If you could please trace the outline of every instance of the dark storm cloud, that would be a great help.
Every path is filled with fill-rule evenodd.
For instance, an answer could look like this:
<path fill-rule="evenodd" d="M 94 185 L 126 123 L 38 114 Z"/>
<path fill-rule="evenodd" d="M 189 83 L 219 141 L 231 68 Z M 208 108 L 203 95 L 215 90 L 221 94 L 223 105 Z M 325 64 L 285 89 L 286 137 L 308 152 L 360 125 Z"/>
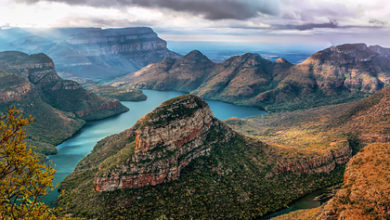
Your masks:
<path fill-rule="evenodd" d="M 53 2 L 61 2 L 73 5 L 86 5 L 96 7 L 108 7 L 121 8 L 131 6 L 140 6 L 152 8 L 164 8 L 182 12 L 186 12 L 203 15 L 208 19 L 213 20 L 229 19 L 244 20 L 258 16 L 260 14 L 276 15 L 278 12 L 278 5 L 277 1 L 271 0 L 17 0 L 21 2 L 34 3 L 42 1 Z"/>
<path fill-rule="evenodd" d="M 311 30 L 317 28 L 340 28 L 342 27 L 338 25 L 337 21 L 333 20 L 325 23 L 309 23 L 297 25 L 277 25 L 273 28 L 278 29 L 287 29 L 304 30 Z"/>
<path fill-rule="evenodd" d="M 305 23 L 297 25 L 293 24 L 275 24 L 271 25 L 268 27 L 256 27 L 252 26 L 240 25 L 230 26 L 230 28 L 248 29 L 263 30 L 297 30 L 301 31 L 325 28 L 328 29 L 342 29 L 359 28 L 374 29 L 383 28 L 383 25 L 379 25 L 377 22 L 376 25 L 339 25 L 337 21 L 335 20 L 330 20 L 329 22 L 321 23 Z"/>

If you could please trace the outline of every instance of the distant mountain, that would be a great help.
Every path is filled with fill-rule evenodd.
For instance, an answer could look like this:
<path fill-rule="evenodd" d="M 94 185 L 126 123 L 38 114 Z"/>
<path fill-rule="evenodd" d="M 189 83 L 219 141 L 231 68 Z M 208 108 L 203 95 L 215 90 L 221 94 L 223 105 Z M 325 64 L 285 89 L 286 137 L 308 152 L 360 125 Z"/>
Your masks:
<path fill-rule="evenodd" d="M 34 29 L 8 29 L 0 30 L 0 50 L 16 50 L 28 53 L 36 53 L 43 52 L 49 55 L 53 59 L 57 69 L 63 76 L 72 77 L 88 78 L 97 81 L 105 81 L 132 72 L 134 72 L 151 63 L 159 62 L 166 57 L 170 57 L 177 58 L 179 55 L 167 49 L 167 45 L 165 41 L 159 38 L 152 29 L 144 27 L 137 27 L 135 28 L 107 29 L 95 28 L 58 28 L 42 30 Z"/>
<path fill-rule="evenodd" d="M 137 72 L 123 77 L 115 81 L 112 85 L 116 86 L 129 85 L 136 88 L 166 90 L 174 90 L 190 92 L 205 98 L 225 101 L 237 104 L 258 106 L 270 111 L 279 111 L 299 109 L 343 102 L 363 97 L 380 90 L 386 85 L 390 84 L 390 49 L 374 46 L 368 47 L 364 44 L 348 44 L 334 47 L 317 52 L 300 64 L 294 65 L 282 58 L 272 62 L 262 58 L 257 54 L 249 54 L 233 57 L 220 64 L 213 63 L 198 52 L 192 52 L 184 58 L 165 60 L 156 64 L 152 64 Z M 194 53 L 199 55 L 189 56 Z"/>
<path fill-rule="evenodd" d="M 342 178 L 343 166 L 353 154 L 349 142 L 344 139 L 316 149 L 303 151 L 299 147 L 275 145 L 244 136 L 234 131 L 224 123 L 215 118 L 206 102 L 194 95 L 185 95 L 167 101 L 150 113 L 141 118 L 132 128 L 99 141 L 91 153 L 78 164 L 74 172 L 62 182 L 60 188 L 65 190 L 65 195 L 58 200 L 59 207 L 67 207 L 72 216 L 102 219 L 126 218 L 154 219 L 158 218 L 211 219 L 253 219 L 279 209 L 309 192 L 337 182 Z"/>
<path fill-rule="evenodd" d="M 14 105 L 26 115 L 30 114 L 35 118 L 35 122 L 29 126 L 27 131 L 29 143 L 38 145 L 38 151 L 45 153 L 54 153 L 56 149 L 54 145 L 58 144 L 78 131 L 85 122 L 85 120 L 93 120 L 105 118 L 128 110 L 125 106 L 121 105 L 118 100 L 101 97 L 85 90 L 76 82 L 61 79 L 57 74 L 52 60 L 44 54 L 38 54 L 28 55 L 21 52 L 9 51 L 0 53 L 0 112 L 6 112 L 9 106 Z"/>

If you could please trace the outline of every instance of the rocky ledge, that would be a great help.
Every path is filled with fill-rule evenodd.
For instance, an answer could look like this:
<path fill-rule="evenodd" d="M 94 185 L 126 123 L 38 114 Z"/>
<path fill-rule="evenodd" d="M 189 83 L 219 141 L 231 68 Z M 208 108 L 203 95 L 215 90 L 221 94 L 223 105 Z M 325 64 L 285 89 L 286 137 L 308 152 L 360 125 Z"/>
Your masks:
<path fill-rule="evenodd" d="M 95 190 L 99 192 L 127 188 L 138 188 L 150 185 L 156 185 L 165 182 L 176 180 L 180 177 L 181 170 L 189 164 L 192 160 L 209 154 L 213 144 L 229 142 L 235 135 L 233 131 L 215 118 L 206 102 L 193 95 L 186 95 L 168 101 L 164 103 L 159 107 L 139 120 L 132 128 L 120 134 L 120 136 L 125 136 L 129 141 L 122 143 L 123 147 L 119 152 L 132 152 L 129 157 L 118 163 L 120 156 L 108 157 L 100 166 L 94 180 Z M 111 136 L 106 140 L 101 148 L 105 148 L 104 144 L 111 145 L 109 138 L 119 138 Z M 225 134 L 221 137 L 213 134 L 221 132 Z M 110 164 L 114 158 L 117 158 L 114 166 Z"/>

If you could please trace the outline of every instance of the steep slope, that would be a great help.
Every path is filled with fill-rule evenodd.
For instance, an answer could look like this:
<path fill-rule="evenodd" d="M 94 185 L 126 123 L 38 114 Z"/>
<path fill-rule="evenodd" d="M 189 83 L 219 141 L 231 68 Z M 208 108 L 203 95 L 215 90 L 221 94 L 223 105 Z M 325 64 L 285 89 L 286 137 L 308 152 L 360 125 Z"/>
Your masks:
<path fill-rule="evenodd" d="M 311 191 L 336 182 L 341 178 L 343 164 L 347 162 L 351 155 L 351 149 L 348 141 L 341 141 L 332 144 L 322 152 L 308 151 L 304 153 L 292 148 L 269 145 L 260 141 L 245 137 L 233 131 L 213 116 L 207 104 L 197 96 L 186 95 L 168 101 L 139 120 L 132 128 L 99 141 L 92 152 L 79 163 L 74 172 L 62 182 L 61 189 L 65 190 L 65 195 L 57 200 L 60 207 L 69 204 L 68 210 L 75 216 L 104 219 L 119 218 L 133 218 L 152 219 L 160 217 L 177 218 L 226 218 L 230 219 L 255 218 L 285 206 L 290 202 Z"/>
<path fill-rule="evenodd" d="M 186 92 L 189 92 L 197 88 L 205 81 L 206 81 L 216 64 L 211 61 L 205 56 L 198 51 L 193 51 L 183 57 L 178 59 L 167 58 L 160 62 L 161 63 L 152 64 L 139 71 L 134 74 L 127 75 L 113 83 L 114 86 L 133 86 L 137 88 L 143 89 L 166 90 L 174 90 Z"/>
<path fill-rule="evenodd" d="M 390 219 L 390 188 L 389 184 L 390 172 L 390 142 L 386 143 L 375 143 L 367 145 L 365 148 L 351 159 L 348 164 L 344 176 L 344 184 L 334 197 L 321 207 L 314 209 L 297 211 L 275 218 L 275 220 L 281 219 L 285 220 L 306 219 L 319 219 L 317 220 L 330 219 L 361 220 Z"/>
<path fill-rule="evenodd" d="M 261 57 L 260 55 L 247 53 L 241 56 L 232 57 L 218 66 L 212 74 L 214 76 L 208 80 L 197 89 L 193 93 L 209 99 L 213 99 L 226 101 L 241 104 L 247 104 L 249 103 L 248 99 L 262 92 L 272 88 L 284 77 L 284 73 L 291 65 L 286 61 L 281 59 L 277 60 L 273 63 Z"/>
<path fill-rule="evenodd" d="M 108 117 L 126 111 L 126 107 L 122 106 L 118 100 L 104 98 L 96 95 L 85 90 L 75 82 L 61 79 L 55 71 L 53 62 L 50 58 L 43 54 L 28 55 L 20 52 L 0 52 L 0 69 L 1 73 L 0 102 L 0 106 L 1 112 L 6 112 L 9 105 L 13 105 L 22 110 L 25 115 L 31 114 L 36 120 L 28 129 L 28 134 L 32 143 L 38 143 L 46 149 L 39 150 L 44 153 L 51 153 L 55 152 L 54 144 L 57 144 L 75 133 L 86 122 L 83 120 L 93 120 Z"/>
<path fill-rule="evenodd" d="M 282 58 L 271 62 L 262 58 L 256 54 L 245 54 L 241 56 L 233 57 L 220 64 L 214 64 L 214 68 L 206 68 L 199 63 L 196 58 L 191 61 L 195 64 L 189 69 L 185 69 L 170 64 L 181 60 L 166 60 L 161 63 L 151 65 L 132 75 L 128 75 L 116 81 L 113 85 L 117 86 L 126 84 L 138 88 L 166 90 L 177 90 L 191 92 L 205 98 L 225 101 L 237 104 L 258 106 L 270 111 L 280 111 L 301 109 L 345 102 L 359 98 L 377 92 L 390 83 L 390 49 L 374 46 L 368 47 L 364 44 L 344 44 L 336 47 L 332 47 L 316 53 L 300 64 L 292 65 Z M 196 71 L 202 71 L 202 74 L 190 74 Z M 200 82 L 192 83 L 188 87 L 188 82 Z"/>
<path fill-rule="evenodd" d="M 0 50 L 17 50 L 29 53 L 34 53 L 43 52 L 52 57 L 56 65 L 58 71 L 64 76 L 74 76 L 99 81 L 105 81 L 127 73 L 136 71 L 149 64 L 161 61 L 164 57 L 178 57 L 180 56 L 167 49 L 167 45 L 165 41 L 159 38 L 152 29 L 144 27 L 138 27 L 134 28 L 107 29 L 95 28 L 58 28 L 42 30 L 34 29 L 9 29 L 0 31 L 0 36 L 4 45 L 0 45 Z"/>

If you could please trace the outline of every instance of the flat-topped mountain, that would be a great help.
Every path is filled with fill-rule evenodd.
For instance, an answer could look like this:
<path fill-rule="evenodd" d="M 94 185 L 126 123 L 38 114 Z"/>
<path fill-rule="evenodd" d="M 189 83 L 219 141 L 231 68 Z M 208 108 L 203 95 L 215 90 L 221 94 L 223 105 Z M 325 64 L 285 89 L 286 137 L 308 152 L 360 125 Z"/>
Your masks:
<path fill-rule="evenodd" d="M 352 150 L 348 141 L 344 138 L 325 145 L 320 150 L 304 151 L 294 147 L 273 145 L 244 136 L 234 131 L 224 123 L 215 118 L 206 102 L 194 95 L 185 95 L 167 101 L 150 113 L 141 118 L 133 127 L 118 134 L 105 138 L 97 143 L 92 152 L 79 163 L 72 174 L 63 181 L 60 188 L 65 190 L 65 195 L 57 201 L 60 208 L 69 205 L 67 210 L 75 217 L 83 217 L 103 219 L 122 218 L 139 218 L 144 219 L 167 218 L 194 218 L 198 219 L 211 218 L 243 219 L 255 218 L 288 205 L 292 201 L 307 193 L 341 180 L 343 166 L 351 156 Z"/>
<path fill-rule="evenodd" d="M 17 50 L 29 53 L 34 53 L 43 52 L 49 55 L 54 61 L 58 70 L 63 76 L 70 77 L 88 78 L 96 81 L 112 79 L 121 75 L 136 71 L 151 63 L 159 62 L 166 57 L 179 57 L 179 55 L 167 49 L 167 43 L 159 37 L 151 28 L 141 27 L 134 28 L 109 29 L 93 28 L 59 28 L 43 30 L 29 29 L 9 29 L 0 31 L 0 35 L 5 43 L 0 45 L 0 50 Z"/>
<path fill-rule="evenodd" d="M 280 111 L 306 108 L 349 101 L 377 92 L 390 83 L 390 62 L 389 49 L 378 46 L 367 46 L 363 44 L 344 44 L 336 47 L 332 47 L 316 53 L 300 64 L 293 65 L 281 57 L 273 62 L 264 59 L 256 54 L 249 54 L 233 57 L 220 64 L 204 61 L 208 59 L 203 56 L 189 56 L 192 52 L 185 58 L 166 60 L 160 63 L 152 64 L 137 72 L 116 80 L 112 85 L 117 86 L 128 85 L 136 88 L 166 90 L 174 90 L 190 92 L 205 98 L 230 102 L 236 104 L 258 106 L 270 111 Z M 191 63 L 191 67 L 184 65 L 169 65 L 182 62 Z"/>
<path fill-rule="evenodd" d="M 36 144 L 45 149 L 37 149 L 44 153 L 55 152 L 55 148 L 53 145 L 57 144 L 74 134 L 85 122 L 85 120 L 93 120 L 105 118 L 129 110 L 114 99 L 104 98 L 87 91 L 74 81 L 66 80 L 61 79 L 57 74 L 52 60 L 44 54 L 38 54 L 28 55 L 21 52 L 9 51 L 0 53 L 0 106 L 1 112 L 6 112 L 9 106 L 14 105 L 25 115 L 31 114 L 35 119 L 34 123 L 28 127 L 28 138 L 31 143 Z"/>

